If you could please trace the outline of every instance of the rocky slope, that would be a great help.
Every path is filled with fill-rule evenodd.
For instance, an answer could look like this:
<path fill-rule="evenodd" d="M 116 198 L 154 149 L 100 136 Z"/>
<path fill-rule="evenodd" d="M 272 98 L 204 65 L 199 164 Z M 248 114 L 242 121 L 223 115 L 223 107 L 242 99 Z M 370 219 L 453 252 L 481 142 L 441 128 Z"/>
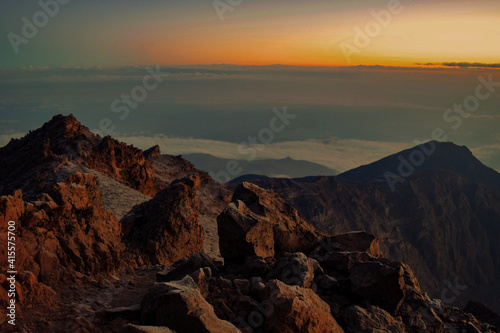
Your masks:
<path fill-rule="evenodd" d="M 458 279 L 469 288 L 476 286 L 497 286 L 500 279 L 500 244 L 495 240 L 500 231 L 500 187 L 480 184 L 471 181 L 482 175 L 483 183 L 496 176 L 481 172 L 489 168 L 482 166 L 475 166 L 463 176 L 456 170 L 441 169 L 416 172 L 393 191 L 378 184 L 354 184 L 336 177 L 311 177 L 293 180 L 285 179 L 253 180 L 253 183 L 276 192 L 299 211 L 301 217 L 326 233 L 339 233 L 354 230 L 361 230 L 380 235 L 384 256 L 407 263 L 413 267 L 425 290 L 438 297 L 446 286 L 446 282 Z M 466 166 L 472 155 L 464 152 L 464 148 L 455 146 L 466 159 L 461 164 Z M 453 144 L 442 144 L 444 149 Z M 360 178 L 367 179 L 378 173 Z"/>
<path fill-rule="evenodd" d="M 30 332 L 372 332 L 378 330 L 393 332 L 444 332 L 469 331 L 492 332 L 493 327 L 479 321 L 473 316 L 429 298 L 421 290 L 408 265 L 382 258 L 383 244 L 376 236 L 363 232 L 328 236 L 307 223 L 294 208 L 273 192 L 245 182 L 232 192 L 180 157 L 161 155 L 158 147 L 142 151 L 109 138 L 96 137 L 72 117 L 56 116 L 41 128 L 0 149 L 0 162 L 6 166 L 1 172 L 0 235 L 4 244 L 8 221 L 16 221 L 16 271 L 17 324 L 15 328 L 6 323 L 7 289 L 11 286 L 3 263 L 0 272 L 0 330 Z M 491 313 L 474 306 L 473 310 L 490 321 Z M 0 260 L 6 264 L 6 247 L 0 249 Z"/>
<path fill-rule="evenodd" d="M 201 252 L 178 261 L 164 271 L 156 274 L 156 281 L 138 305 L 106 311 L 125 319 L 132 317 L 137 319 L 122 327 L 120 332 L 151 332 L 155 330 L 185 332 L 448 332 L 495 332 L 495 327 L 479 321 L 472 315 L 446 305 L 442 301 L 430 298 L 421 289 L 412 271 L 407 265 L 381 257 L 378 239 L 370 234 L 359 232 L 329 237 L 317 234 L 309 239 L 313 244 L 294 238 L 294 230 L 302 228 L 312 232 L 297 217 L 297 212 L 270 192 L 249 184 L 243 184 L 235 193 L 232 201 L 219 217 L 221 252 L 225 257 L 225 264 L 214 261 Z M 269 230 L 277 229 L 290 234 L 293 246 L 285 249 L 279 243 L 271 241 L 273 232 L 268 232 L 265 241 L 255 236 L 257 230 L 262 230 L 267 222 Z M 225 224 L 242 238 L 239 247 L 234 241 L 234 236 L 223 231 Z M 236 251 L 224 252 L 225 246 Z M 248 208 L 235 210 L 236 205 Z"/>
<path fill-rule="evenodd" d="M 500 186 L 500 174 L 493 169 L 486 166 L 477 159 L 467 147 L 456 145 L 450 142 L 431 141 L 389 156 L 367 165 L 361 166 L 338 175 L 338 178 L 349 182 L 367 184 L 377 184 L 383 186 L 387 186 L 387 177 L 400 176 L 405 178 L 415 176 L 426 173 L 430 171 L 444 170 L 466 179 L 475 184 Z M 395 182 L 397 186 L 399 182 Z"/>
<path fill-rule="evenodd" d="M 109 136 L 102 138 L 91 133 L 88 128 L 80 124 L 73 115 L 67 116 L 57 115 L 39 129 L 31 132 L 21 139 L 13 139 L 7 146 L 0 148 L 0 159 L 4 166 L 0 172 L 0 194 L 8 194 L 14 190 L 20 188 L 31 194 L 46 190 L 56 180 L 60 180 L 59 171 L 70 161 L 83 165 L 116 179 L 149 196 L 157 192 L 154 185 L 155 175 L 151 165 L 143 155 L 141 150 L 117 141 Z"/>

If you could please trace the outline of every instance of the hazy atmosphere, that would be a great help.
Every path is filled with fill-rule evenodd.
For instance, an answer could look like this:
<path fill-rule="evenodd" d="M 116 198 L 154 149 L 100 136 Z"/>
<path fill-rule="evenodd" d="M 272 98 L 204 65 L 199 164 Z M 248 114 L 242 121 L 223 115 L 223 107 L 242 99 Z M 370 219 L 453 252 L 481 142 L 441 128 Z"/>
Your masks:
<path fill-rule="evenodd" d="M 207 333 L 360 333 L 377 332 L 410 333 L 500 332 L 500 0 L 479 0 L 3 0 L 0 9 L 0 332 Z"/>
<path fill-rule="evenodd" d="M 0 106 L 1 114 L 0 145 L 6 145 L 11 137 L 18 137 L 39 126 L 55 113 L 73 114 L 92 130 L 100 130 L 142 148 L 159 143 L 164 153 L 179 154 L 202 152 L 225 158 L 247 159 L 238 149 L 252 144 L 250 136 L 257 137 L 261 130 L 267 128 L 276 108 L 295 116 L 283 130 L 266 137 L 255 159 L 292 157 L 308 160 L 342 171 L 364 164 L 432 138 L 433 129 L 440 128 L 445 132 L 439 138 L 468 146 L 483 162 L 500 170 L 500 94 L 493 92 L 500 87 L 496 62 L 500 50 L 499 4 L 495 1 L 403 1 L 393 8 L 384 1 L 276 1 L 271 4 L 260 1 L 243 1 L 238 5 L 190 0 L 186 1 L 143 1 L 138 8 L 135 1 L 75 1 L 48 8 L 47 21 L 35 15 L 42 9 L 38 3 L 10 2 L 2 5 L 4 17 L 0 23 L 4 37 L 0 42 Z M 488 98 L 467 100 L 481 83 L 479 76 L 491 84 L 483 89 Z M 458 113 L 454 106 L 469 102 L 474 111 Z M 156 72 L 147 89 L 142 88 L 144 77 Z M 32 16 L 40 20 L 39 28 L 30 24 Z M 468 25 L 454 24 L 466 18 Z"/>
<path fill-rule="evenodd" d="M 275 116 L 272 109 L 285 110 L 292 118 L 283 130 L 263 138 L 266 144 L 254 158 L 282 158 L 288 156 L 312 161 L 342 171 L 370 162 L 432 138 L 434 129 L 441 128 L 449 141 L 468 146 L 484 163 L 500 170 L 500 94 L 493 94 L 468 116 L 445 113 L 475 92 L 480 77 L 497 79 L 497 74 L 488 70 L 341 68 L 337 69 L 271 66 L 267 67 L 221 66 L 202 66 L 160 67 L 162 82 L 141 102 L 131 101 L 131 107 L 120 99 L 123 94 L 130 95 L 133 88 L 142 84 L 143 77 L 149 73 L 145 68 L 95 69 L 37 69 L 3 70 L 1 80 L 2 144 L 7 144 L 11 136 L 20 137 L 30 129 L 41 125 L 55 113 L 73 114 L 92 130 L 99 130 L 144 149 L 159 143 L 164 153 L 177 154 L 201 152 L 227 158 L 245 159 L 251 156 L 238 153 L 240 144 L 252 145 L 249 136 L 256 137 L 263 128 L 268 128 L 270 120 Z M 113 108 L 112 104 L 116 99 L 120 100 Z"/>

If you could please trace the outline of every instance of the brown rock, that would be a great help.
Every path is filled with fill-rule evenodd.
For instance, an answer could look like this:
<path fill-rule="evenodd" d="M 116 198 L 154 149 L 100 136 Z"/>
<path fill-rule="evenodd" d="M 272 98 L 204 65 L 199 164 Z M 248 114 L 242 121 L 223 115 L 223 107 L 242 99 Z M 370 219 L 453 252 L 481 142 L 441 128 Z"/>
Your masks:
<path fill-rule="evenodd" d="M 395 332 L 402 333 L 406 332 L 406 327 L 402 322 L 397 320 L 384 310 L 372 305 L 365 309 L 359 306 L 352 306 L 343 311 L 343 319 L 346 324 L 345 328 L 347 332 L 365 333 L 386 332 Z"/>
<path fill-rule="evenodd" d="M 124 240 L 133 260 L 137 261 L 137 257 L 141 258 L 144 263 L 169 265 L 182 258 L 203 250 L 203 229 L 199 222 L 198 213 L 199 204 L 196 194 L 196 189 L 201 181 L 197 174 L 177 181 L 157 194 L 153 199 L 138 206 L 122 219 L 124 230 Z"/>
<path fill-rule="evenodd" d="M 143 193 L 149 195 L 156 193 L 155 182 L 155 174 L 150 162 L 143 156 L 143 152 L 135 147 L 124 144 L 108 136 L 102 138 L 91 133 L 89 129 L 79 123 L 73 115 L 66 116 L 56 115 L 40 128 L 17 140 L 11 140 L 8 145 L 0 149 L 0 159 L 4 168 L 0 172 L 0 193 L 8 193 L 17 188 L 21 188 L 38 193 L 45 192 L 55 183 L 54 172 L 59 170 L 69 162 L 77 163 L 93 169 L 125 183 Z"/>
<path fill-rule="evenodd" d="M 231 332 L 240 332 L 235 326 L 228 322 L 219 319 L 215 314 L 213 307 L 203 298 L 198 289 L 196 284 L 189 275 L 180 281 L 161 283 L 156 283 L 141 303 L 142 315 L 142 323 L 160 326 L 166 326 L 180 332 L 220 333 Z"/>
<path fill-rule="evenodd" d="M 152 147 L 143 152 L 144 157 L 149 160 L 149 159 L 153 159 L 159 157 L 161 154 L 160 147 L 157 145 L 156 145 Z"/>
<path fill-rule="evenodd" d="M 381 255 L 379 240 L 375 235 L 364 232 L 351 232 L 347 233 L 325 238 L 324 237 L 323 241 L 326 245 L 337 251 L 362 252 L 366 252 L 372 256 L 377 257 Z"/>
<path fill-rule="evenodd" d="M 156 282 L 167 282 L 171 281 L 180 280 L 185 276 L 205 267 L 209 268 L 212 272 L 216 272 L 217 270 L 211 258 L 203 252 L 199 252 L 194 254 L 187 258 L 183 258 L 177 261 L 164 271 L 158 272 L 156 275 Z"/>
<path fill-rule="evenodd" d="M 262 299 L 268 303 L 269 307 L 265 317 L 267 317 L 265 325 L 267 330 L 272 333 L 276 332 L 295 332 L 299 333 L 316 332 L 330 332 L 339 333 L 344 331 L 330 313 L 330 307 L 317 295 L 312 290 L 295 286 L 289 286 L 278 280 L 271 280 L 261 293 Z"/>
<path fill-rule="evenodd" d="M 289 205 L 273 192 L 262 189 L 249 183 L 242 183 L 237 188 L 233 196 L 233 202 L 227 206 L 217 219 L 221 254 L 227 261 L 242 262 L 246 256 L 273 257 L 276 251 L 299 252 L 310 252 L 317 243 L 319 235 L 314 228 L 299 217 L 297 211 Z"/>
<path fill-rule="evenodd" d="M 322 270 L 317 261 L 307 257 L 302 253 L 289 254 L 278 259 L 276 266 L 270 277 L 276 279 L 278 279 L 289 285 L 295 285 L 306 288 L 311 288 L 315 277 L 315 271 L 319 273 Z"/>
<path fill-rule="evenodd" d="M 119 333 L 175 333 L 177 332 L 173 331 L 166 327 L 152 326 L 142 326 L 130 324 L 121 327 L 119 331 Z"/>
<path fill-rule="evenodd" d="M 103 207 L 97 177 L 86 174 L 76 173 L 52 188 L 49 195 L 41 195 L 40 198 L 53 203 L 53 209 L 44 211 L 42 206 L 39 212 L 43 212 L 33 221 L 36 211 L 35 205 L 23 201 L 21 192 L 16 192 L 15 200 L 10 197 L 0 197 L 0 202 L 5 203 L 5 209 L 0 211 L 0 220 L 12 217 L 12 207 L 20 207 L 22 201 L 25 209 L 16 208 L 17 213 L 17 228 L 22 228 L 22 232 L 17 231 L 16 267 L 18 271 L 31 271 L 42 282 L 50 286 L 55 286 L 63 279 L 71 277 L 74 270 L 87 274 L 93 274 L 103 272 L 109 272 L 119 265 L 122 248 L 120 237 L 121 231 L 121 226 L 114 216 Z M 4 255 L 5 248 L 0 248 L 0 255 Z M 56 202 L 50 201 L 52 197 Z M 3 233 L 0 237 L 7 236 Z"/>

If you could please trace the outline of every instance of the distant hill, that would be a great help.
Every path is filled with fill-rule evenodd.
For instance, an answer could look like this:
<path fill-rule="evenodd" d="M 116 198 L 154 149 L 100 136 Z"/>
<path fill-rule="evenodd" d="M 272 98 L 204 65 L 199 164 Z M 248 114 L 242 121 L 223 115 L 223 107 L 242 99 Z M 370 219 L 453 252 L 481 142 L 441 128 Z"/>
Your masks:
<path fill-rule="evenodd" d="M 450 142 L 445 142 L 429 141 L 431 142 L 411 148 L 389 156 L 375 162 L 350 170 L 338 175 L 338 178 L 354 183 L 377 184 L 387 183 L 387 177 L 404 176 L 403 178 L 413 177 L 429 171 L 444 170 L 458 175 L 474 183 L 484 185 L 493 185 L 500 186 L 500 174 L 495 170 L 484 165 L 477 159 L 467 147 L 456 145 Z"/>
<path fill-rule="evenodd" d="M 329 176 L 338 174 L 338 172 L 325 166 L 315 163 L 303 160 L 296 160 L 289 157 L 281 159 L 268 159 L 256 160 L 249 162 L 245 160 L 237 160 L 242 170 L 241 175 L 245 175 L 249 174 L 256 175 L 261 175 L 269 177 L 277 177 L 294 178 L 315 175 Z M 232 160 L 220 158 L 207 154 L 186 154 L 182 156 L 192 163 L 198 168 L 205 171 L 216 173 L 220 171 L 226 170 L 227 163 Z"/>

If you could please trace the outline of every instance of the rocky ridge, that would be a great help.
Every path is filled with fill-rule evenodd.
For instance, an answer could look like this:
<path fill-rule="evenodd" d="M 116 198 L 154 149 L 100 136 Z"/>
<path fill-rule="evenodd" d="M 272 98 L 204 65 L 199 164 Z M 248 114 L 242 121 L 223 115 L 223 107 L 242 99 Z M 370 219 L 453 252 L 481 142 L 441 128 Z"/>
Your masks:
<path fill-rule="evenodd" d="M 0 149 L 0 158 L 8 167 L 2 171 L 2 193 L 13 190 L 0 198 L 0 231 L 3 238 L 8 221 L 17 221 L 17 247 L 16 255 L 18 315 L 18 329 L 27 332 L 314 332 L 448 332 L 465 331 L 494 332 L 493 327 L 479 321 L 473 316 L 426 296 L 408 265 L 383 258 L 383 245 L 376 236 L 361 231 L 329 236 L 304 221 L 296 210 L 273 192 L 248 183 L 241 184 L 233 193 L 180 157 L 161 155 L 157 147 L 144 152 L 110 139 L 96 137 L 72 117 L 57 116 L 42 128 Z M 155 196 L 130 209 L 120 221 L 104 205 L 99 183 L 107 180 L 103 175 L 131 189 Z M 5 310 L 7 279 L 5 269 L 0 274 L 0 302 Z M 46 148 L 38 163 L 29 156 L 34 155 L 40 141 Z M 7 332 L 13 329 L 5 323 L 6 313 L 0 312 L 0 327 Z M 122 171 L 139 158 L 139 168 L 131 173 Z M 27 162 L 17 170 L 13 167 L 15 160 Z M 6 263 L 6 251 L 1 249 L 0 259 Z M 204 254 L 207 238 L 212 244 Z M 82 173 L 84 167 L 96 174 Z"/>

